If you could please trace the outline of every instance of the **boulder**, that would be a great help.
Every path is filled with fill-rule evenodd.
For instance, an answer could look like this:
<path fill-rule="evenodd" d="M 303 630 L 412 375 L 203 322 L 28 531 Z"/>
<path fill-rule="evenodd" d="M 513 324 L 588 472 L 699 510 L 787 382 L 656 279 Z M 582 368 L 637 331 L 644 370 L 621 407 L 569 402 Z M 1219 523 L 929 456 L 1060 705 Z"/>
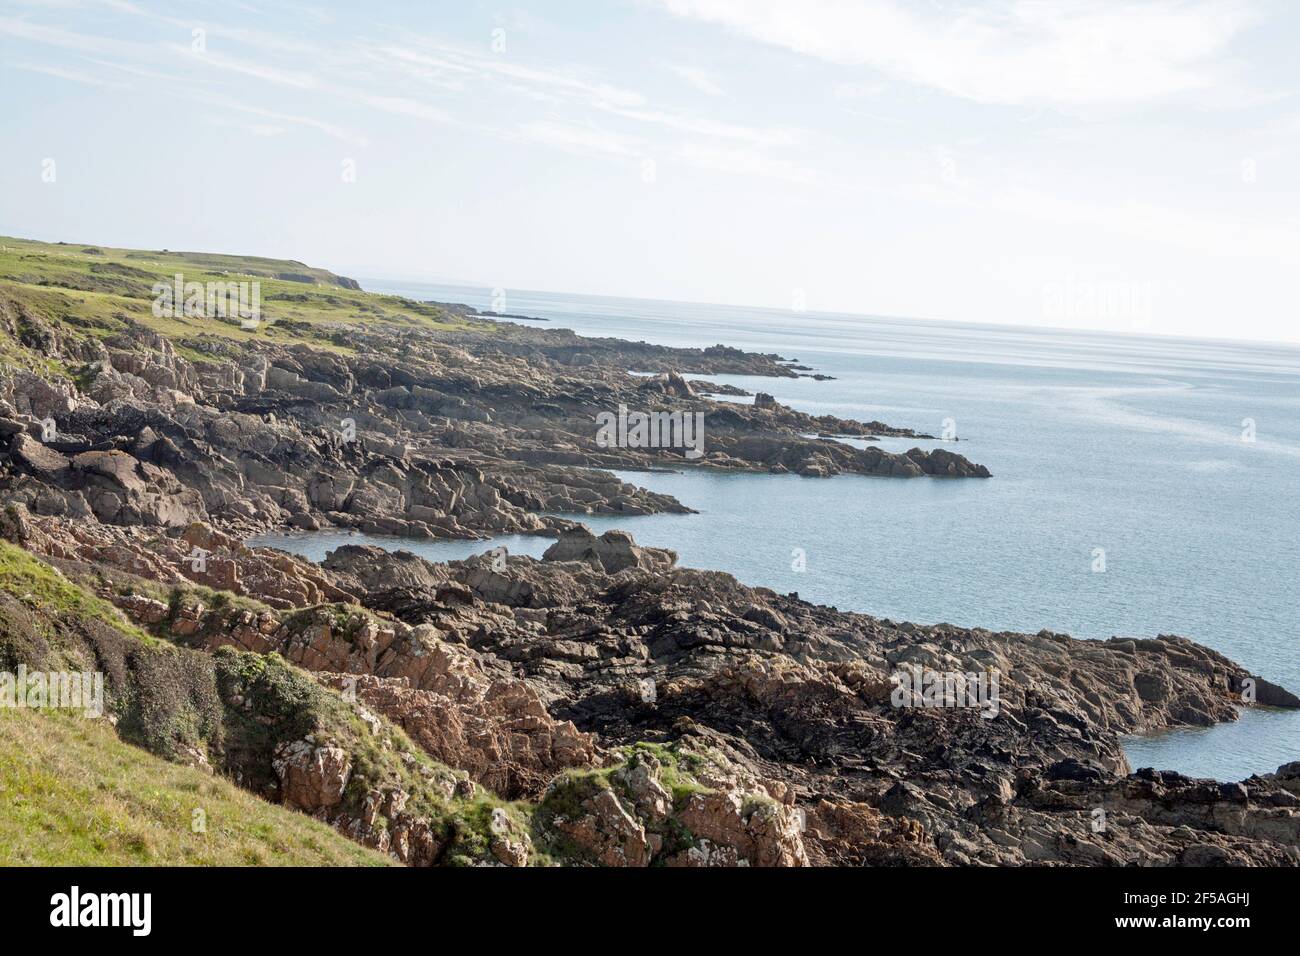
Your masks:
<path fill-rule="evenodd" d="M 280 798 L 283 803 L 309 813 L 330 810 L 341 803 L 352 769 L 351 758 L 348 752 L 339 747 L 320 745 L 308 738 L 278 745 L 272 764 L 280 784 Z"/>

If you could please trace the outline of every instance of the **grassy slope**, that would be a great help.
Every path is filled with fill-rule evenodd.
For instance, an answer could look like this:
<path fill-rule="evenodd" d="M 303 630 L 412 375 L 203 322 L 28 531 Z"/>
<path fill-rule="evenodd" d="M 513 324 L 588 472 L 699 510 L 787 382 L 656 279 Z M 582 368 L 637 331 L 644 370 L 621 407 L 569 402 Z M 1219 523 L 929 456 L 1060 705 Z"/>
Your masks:
<path fill-rule="evenodd" d="M 391 863 L 386 857 L 362 847 L 307 816 L 269 804 L 223 780 L 189 767 L 169 763 L 120 741 L 106 721 L 28 710 L 0 710 L 0 865 L 318 865 L 379 866 Z M 206 833 L 193 833 L 192 820 L 196 807 L 206 813 Z"/>
<path fill-rule="evenodd" d="M 161 643 L 130 622 L 117 608 L 70 582 L 49 565 L 33 558 L 26 550 L 0 539 L 0 589 L 20 598 L 24 603 L 53 615 L 65 614 L 98 619 L 147 645 L 155 646 Z"/>
<path fill-rule="evenodd" d="M 20 304 L 72 336 L 110 337 L 134 321 L 168 336 L 189 359 L 204 359 L 200 336 L 214 336 L 236 342 L 258 339 L 274 341 L 303 341 L 325 349 L 345 352 L 347 347 L 331 340 L 332 330 L 361 324 L 450 329 L 466 327 L 471 324 L 436 307 L 407 299 L 342 288 L 337 275 L 292 261 L 202 253 L 118 249 L 78 244 L 46 243 L 0 236 L 0 309 L 7 300 Z M 259 281 L 263 320 L 258 330 L 245 330 L 233 319 L 153 316 L 153 285 L 158 282 L 172 283 L 177 272 L 188 282 Z M 20 345 L 0 332 L 0 359 L 31 365 L 30 357 Z M 492 328 L 490 323 L 475 323 L 474 327 Z M 275 277 L 292 275 L 302 281 Z"/>
<path fill-rule="evenodd" d="M 423 754 L 400 729 L 381 719 L 378 733 L 342 698 L 275 654 L 265 656 L 222 648 L 211 656 L 144 633 L 86 587 L 21 548 L 0 539 L 0 670 L 26 663 L 29 669 L 104 670 L 108 710 L 119 722 L 85 721 L 65 714 L 0 708 L 0 864 L 263 864 L 334 865 L 366 862 L 370 856 L 337 856 L 353 844 L 301 814 L 280 808 L 201 772 L 161 760 L 182 745 L 206 753 L 219 740 L 228 766 L 256 793 L 272 783 L 271 758 L 278 744 L 310 736 L 349 752 L 353 766 L 342 808 L 357 815 L 371 790 L 400 788 L 409 795 L 408 810 L 428 819 L 448 845 L 444 861 L 455 866 L 490 859 L 490 814 L 500 807 L 527 828 L 531 806 L 503 801 L 481 787 L 468 799 L 446 797 L 463 776 Z M 184 830 L 195 806 L 208 812 L 209 834 L 205 841 Z M 181 603 L 200 592 L 217 607 L 216 592 L 184 588 L 170 597 Z M 224 709 L 216 694 L 219 683 L 225 699 L 241 698 L 250 706 Z M 315 609 L 322 614 L 365 613 L 339 606 Z M 307 624 L 314 612 L 298 612 Z"/>
<path fill-rule="evenodd" d="M 171 763 L 120 740 L 111 723 L 52 711 L 0 708 L 0 865 L 185 865 L 382 865 L 388 861 L 304 815 L 267 803 L 223 780 L 187 766 Z M 99 620 L 162 655 L 173 649 L 128 623 L 118 611 L 15 545 L 0 540 L 0 589 L 36 612 L 32 620 L 54 648 L 59 642 L 57 621 Z M 193 809 L 202 808 L 207 816 L 207 834 L 193 834 L 191 824 Z"/>

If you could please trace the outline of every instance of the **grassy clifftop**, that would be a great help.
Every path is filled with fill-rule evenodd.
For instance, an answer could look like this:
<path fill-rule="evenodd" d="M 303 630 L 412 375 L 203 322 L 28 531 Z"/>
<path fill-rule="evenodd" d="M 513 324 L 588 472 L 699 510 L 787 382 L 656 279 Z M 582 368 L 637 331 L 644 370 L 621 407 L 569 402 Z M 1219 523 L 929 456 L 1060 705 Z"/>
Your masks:
<path fill-rule="evenodd" d="M 167 336 L 191 358 L 203 359 L 202 350 L 191 351 L 198 337 L 214 336 L 233 341 L 304 341 L 326 349 L 347 350 L 333 338 L 338 329 L 361 325 L 455 330 L 472 323 L 435 306 L 399 297 L 366 293 L 349 279 L 290 260 L 162 250 L 131 250 L 71 243 L 50 243 L 0 236 L 0 359 L 31 367 L 33 343 L 23 340 L 43 333 L 30 327 L 34 318 L 70 338 L 108 338 L 137 323 Z M 154 284 L 173 283 L 178 273 L 188 282 L 259 282 L 262 320 L 256 329 L 244 329 L 236 318 L 154 315 Z M 490 323 L 475 323 L 474 327 L 491 328 Z"/>
<path fill-rule="evenodd" d="M 0 855 L 0 865 L 221 865 L 374 866 L 392 865 L 387 857 L 358 845 L 311 817 L 268 803 L 216 776 L 166 761 L 120 741 L 107 721 L 27 710 L 0 710 Z M 195 810 L 201 811 L 202 832 L 195 832 Z"/>

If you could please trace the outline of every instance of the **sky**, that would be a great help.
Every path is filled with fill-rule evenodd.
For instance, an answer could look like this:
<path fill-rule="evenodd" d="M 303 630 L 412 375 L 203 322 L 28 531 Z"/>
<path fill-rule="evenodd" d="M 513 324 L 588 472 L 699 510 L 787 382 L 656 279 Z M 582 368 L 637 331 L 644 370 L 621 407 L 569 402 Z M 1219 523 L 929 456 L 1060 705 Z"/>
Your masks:
<path fill-rule="evenodd" d="M 1300 274 L 1300 4 L 1283 0 L 590 0 L 326 3 L 322 0 L 0 0 L 0 235 L 121 246 L 215 251 L 292 258 L 354 276 L 749 305 L 801 310 L 1300 342 L 1293 280 Z"/>

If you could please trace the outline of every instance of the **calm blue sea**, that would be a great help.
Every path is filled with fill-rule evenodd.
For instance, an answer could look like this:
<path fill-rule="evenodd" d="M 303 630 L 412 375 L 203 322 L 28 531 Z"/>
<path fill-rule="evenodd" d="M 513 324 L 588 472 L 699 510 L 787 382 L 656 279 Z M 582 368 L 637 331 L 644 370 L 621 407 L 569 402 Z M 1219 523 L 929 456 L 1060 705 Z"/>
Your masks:
<path fill-rule="evenodd" d="M 889 618 L 1027 631 L 1045 628 L 1087 638 L 1180 634 L 1220 650 L 1263 676 L 1300 691 L 1300 634 L 1294 612 L 1300 561 L 1300 348 L 1082 333 L 512 291 L 502 311 L 548 318 L 550 327 L 677 346 L 724 344 L 784 355 L 836 378 L 832 381 L 716 377 L 811 413 L 882 421 L 937 435 L 953 419 L 963 453 L 993 470 L 993 480 L 904 480 L 842 476 L 828 480 L 766 475 L 626 474 L 627 479 L 676 496 L 700 514 L 588 521 L 596 530 L 622 526 L 644 544 L 674 547 L 686 565 L 727 570 L 745 582 L 798 593 L 808 600 Z M 1300 758 L 1300 713 L 1250 711 L 1236 724 L 1131 741 L 1131 763 L 1235 780 Z M 362 280 L 366 289 L 490 308 L 492 289 Z M 405 545 L 442 560 L 486 549 L 487 543 Z M 504 542 L 516 552 L 540 554 L 548 542 L 524 538 Z M 321 555 L 332 539 L 285 542 Z M 806 555 L 806 571 L 792 570 L 796 548 Z M 918 442 L 889 442 L 884 447 L 903 450 Z M 1242 440 L 1250 419 L 1255 440 Z"/>

